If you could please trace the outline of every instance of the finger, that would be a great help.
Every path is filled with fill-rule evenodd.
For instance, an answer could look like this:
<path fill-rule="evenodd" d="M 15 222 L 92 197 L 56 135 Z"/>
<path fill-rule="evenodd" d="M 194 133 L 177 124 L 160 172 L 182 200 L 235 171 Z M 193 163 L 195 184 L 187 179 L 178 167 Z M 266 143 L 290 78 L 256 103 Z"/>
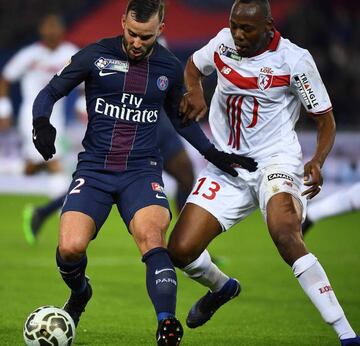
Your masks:
<path fill-rule="evenodd" d="M 310 170 L 309 166 L 305 165 L 304 170 L 304 182 L 306 182 L 311 181 L 311 177 Z"/>
<path fill-rule="evenodd" d="M 207 112 L 207 107 L 203 107 L 202 109 L 196 117 L 196 119 L 195 119 L 197 122 L 204 118 Z"/>
<path fill-rule="evenodd" d="M 223 165 L 220 167 L 221 166 L 217 167 L 234 177 L 237 177 L 238 176 L 238 172 L 233 168 L 229 165 Z"/>
<path fill-rule="evenodd" d="M 321 190 L 321 186 L 319 185 L 315 185 L 305 191 L 300 195 L 305 196 L 306 196 L 307 199 L 311 199 L 318 194 Z"/>
<path fill-rule="evenodd" d="M 188 105 L 188 103 L 186 97 L 182 97 L 181 102 L 180 100 L 179 111 L 181 113 L 186 113 Z"/>

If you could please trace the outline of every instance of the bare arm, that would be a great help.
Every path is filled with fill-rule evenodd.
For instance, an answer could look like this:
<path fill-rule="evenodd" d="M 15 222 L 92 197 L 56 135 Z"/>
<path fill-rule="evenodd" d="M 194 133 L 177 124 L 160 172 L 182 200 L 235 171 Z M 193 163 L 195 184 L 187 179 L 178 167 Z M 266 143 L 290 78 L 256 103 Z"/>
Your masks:
<path fill-rule="evenodd" d="M 201 81 L 203 76 L 192 61 L 192 57 L 190 57 L 187 62 L 184 73 L 185 84 L 187 91 L 184 95 L 181 101 L 180 106 L 180 112 L 184 115 L 183 119 L 184 123 L 190 120 L 194 120 L 198 121 L 204 117 L 207 111 L 207 107 L 205 99 L 203 94 L 203 90 Z"/>
<path fill-rule="evenodd" d="M 308 199 L 310 199 L 317 195 L 320 192 L 323 181 L 323 178 L 321 173 L 321 169 L 334 143 L 335 137 L 336 126 L 332 110 L 322 115 L 314 116 L 313 118 L 317 124 L 317 146 L 313 157 L 310 161 L 305 164 L 304 169 L 304 185 L 310 187 L 301 195 L 306 195 Z"/>

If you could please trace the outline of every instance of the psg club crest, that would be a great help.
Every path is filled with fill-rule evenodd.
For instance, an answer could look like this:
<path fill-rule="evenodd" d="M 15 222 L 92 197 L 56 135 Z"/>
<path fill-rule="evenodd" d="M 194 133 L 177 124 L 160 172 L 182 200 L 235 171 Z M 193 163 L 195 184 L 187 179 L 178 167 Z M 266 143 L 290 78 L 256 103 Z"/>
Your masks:
<path fill-rule="evenodd" d="M 167 77 L 165 76 L 160 76 L 157 80 L 157 85 L 159 89 L 159 90 L 164 91 L 168 88 L 169 81 Z"/>
<path fill-rule="evenodd" d="M 271 87 L 273 79 L 273 75 L 270 74 L 260 73 L 258 79 L 258 85 L 259 89 L 264 90 L 262 91 L 266 90 Z"/>

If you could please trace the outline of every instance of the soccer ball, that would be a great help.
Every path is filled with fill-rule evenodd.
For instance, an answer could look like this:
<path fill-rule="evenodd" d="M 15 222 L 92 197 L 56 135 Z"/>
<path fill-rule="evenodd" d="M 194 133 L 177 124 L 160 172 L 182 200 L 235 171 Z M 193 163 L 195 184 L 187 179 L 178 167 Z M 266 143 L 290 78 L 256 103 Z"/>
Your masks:
<path fill-rule="evenodd" d="M 33 311 L 26 320 L 23 332 L 24 339 L 27 346 L 71 346 L 75 338 L 75 325 L 70 315 L 62 309 L 52 306 L 42 306 Z"/>

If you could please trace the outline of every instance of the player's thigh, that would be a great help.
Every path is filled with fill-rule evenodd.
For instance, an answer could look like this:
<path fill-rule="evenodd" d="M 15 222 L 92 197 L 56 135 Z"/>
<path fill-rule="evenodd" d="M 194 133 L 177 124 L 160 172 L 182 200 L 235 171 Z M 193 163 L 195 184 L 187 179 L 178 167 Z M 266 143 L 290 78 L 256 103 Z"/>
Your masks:
<path fill-rule="evenodd" d="M 195 260 L 207 247 L 214 238 L 222 232 L 222 226 L 215 216 L 200 206 L 192 203 L 187 203 L 183 209 L 170 235 L 168 246 L 169 251 L 175 264 L 181 267 Z"/>
<path fill-rule="evenodd" d="M 162 206 L 156 205 L 152 205 L 145 207 L 138 210 L 130 222 L 129 229 L 142 255 L 154 248 L 166 246 L 165 235 L 170 222 L 170 213 L 168 209 Z"/>
<path fill-rule="evenodd" d="M 143 172 L 143 174 L 138 174 L 136 178 L 131 180 L 124 190 L 122 190 L 116 204 L 120 214 L 130 232 L 130 224 L 136 214 L 143 209 L 150 206 L 160 206 L 166 209 L 168 217 L 166 222 L 169 222 L 171 218 L 170 206 L 164 191 L 164 186 L 161 174 Z M 155 215 L 151 218 L 152 222 L 157 223 L 160 228 L 164 228 L 164 222 L 163 218 L 159 219 Z"/>
<path fill-rule="evenodd" d="M 225 231 L 252 213 L 257 207 L 257 202 L 255 194 L 252 189 L 253 182 L 239 177 L 233 177 L 210 165 L 200 172 L 192 191 L 187 199 L 187 203 L 192 203 L 199 206 L 215 217 L 220 224 L 223 231 Z"/>
<path fill-rule="evenodd" d="M 89 243 L 96 233 L 96 226 L 94 220 L 89 216 L 83 213 L 75 211 L 67 211 L 61 215 L 60 223 L 59 244 L 60 253 L 84 253 Z"/>
<path fill-rule="evenodd" d="M 104 175 L 100 175 L 97 177 L 94 175 L 88 175 L 84 173 L 76 173 L 71 183 L 63 205 L 62 212 L 63 215 L 68 212 L 78 212 L 83 214 L 92 219 L 95 226 L 95 232 L 94 237 L 95 237 L 111 211 L 113 200 L 111 186 Z"/>
<path fill-rule="evenodd" d="M 301 196 L 302 190 L 302 175 L 300 166 L 286 165 L 273 165 L 264 169 L 261 175 L 258 194 L 260 209 L 265 220 L 273 226 L 285 222 L 297 222 L 300 224 L 305 217 L 306 209 L 306 198 Z"/>

